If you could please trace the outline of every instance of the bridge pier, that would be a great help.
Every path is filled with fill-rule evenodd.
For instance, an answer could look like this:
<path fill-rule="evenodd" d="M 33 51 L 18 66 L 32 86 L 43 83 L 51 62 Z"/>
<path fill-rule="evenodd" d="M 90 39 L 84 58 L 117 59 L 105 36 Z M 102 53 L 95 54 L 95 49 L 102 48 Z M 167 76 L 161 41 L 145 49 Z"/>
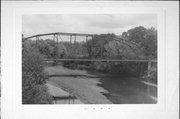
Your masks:
<path fill-rule="evenodd" d="M 150 60 L 148 63 L 148 69 L 147 74 L 148 78 L 147 76 L 147 82 L 150 83 L 151 70 L 152 66 L 152 62 Z M 147 85 L 147 94 L 150 95 L 152 94 L 150 94 L 151 92 L 150 93 L 151 86 Z"/>
<path fill-rule="evenodd" d="M 37 41 L 41 40 L 40 39 L 40 36 L 36 36 L 36 43 L 37 45 Z"/>

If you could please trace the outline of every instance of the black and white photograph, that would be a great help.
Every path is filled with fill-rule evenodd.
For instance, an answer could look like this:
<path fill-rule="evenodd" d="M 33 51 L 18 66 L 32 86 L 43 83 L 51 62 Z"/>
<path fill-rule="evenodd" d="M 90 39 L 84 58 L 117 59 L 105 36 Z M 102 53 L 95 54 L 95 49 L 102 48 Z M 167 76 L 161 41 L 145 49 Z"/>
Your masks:
<path fill-rule="evenodd" d="M 157 74 L 157 14 L 62 14 L 36 14 L 34 15 L 23 15 L 22 18 L 22 103 L 25 104 L 157 104 L 157 87 L 158 83 Z"/>
<path fill-rule="evenodd" d="M 179 107 L 179 3 L 175 1 L 168 2 L 150 1 L 85 1 L 32 1 L 9 1 L 3 0 L 1 7 L 1 38 L 0 49 L 1 47 L 0 60 L 0 89 L 1 87 L 0 100 L 1 105 L 0 112 L 0 118 L 5 119 L 77 119 L 174 119 L 178 119 Z"/>

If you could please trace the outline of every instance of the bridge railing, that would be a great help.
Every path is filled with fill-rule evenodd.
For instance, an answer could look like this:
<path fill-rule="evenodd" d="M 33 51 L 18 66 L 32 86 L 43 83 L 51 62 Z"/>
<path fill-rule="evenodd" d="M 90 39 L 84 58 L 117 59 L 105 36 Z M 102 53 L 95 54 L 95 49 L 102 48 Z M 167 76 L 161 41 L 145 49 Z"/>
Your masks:
<path fill-rule="evenodd" d="M 128 60 L 114 59 L 72 59 L 74 58 L 70 59 L 65 59 L 61 58 L 63 59 L 45 59 L 42 61 L 63 61 L 61 62 L 66 61 L 71 61 L 86 62 L 152 62 L 157 63 L 157 60 Z"/>

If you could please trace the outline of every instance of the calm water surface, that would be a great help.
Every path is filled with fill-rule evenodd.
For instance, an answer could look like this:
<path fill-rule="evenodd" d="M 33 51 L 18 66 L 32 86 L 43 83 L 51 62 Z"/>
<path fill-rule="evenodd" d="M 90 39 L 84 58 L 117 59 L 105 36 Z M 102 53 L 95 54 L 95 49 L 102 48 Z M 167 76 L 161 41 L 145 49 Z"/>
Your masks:
<path fill-rule="evenodd" d="M 101 80 L 102 84 L 98 85 L 109 91 L 109 93 L 108 94 L 104 94 L 110 101 L 116 104 L 143 104 L 141 103 L 151 104 L 156 103 L 156 100 L 155 100 L 150 97 L 157 97 L 157 88 L 155 87 L 151 87 L 150 85 L 149 89 L 150 89 L 148 93 L 147 90 L 147 85 L 144 84 L 138 81 L 139 80 L 140 80 L 139 78 L 125 77 L 127 78 L 120 77 L 118 78 L 101 78 Z"/>

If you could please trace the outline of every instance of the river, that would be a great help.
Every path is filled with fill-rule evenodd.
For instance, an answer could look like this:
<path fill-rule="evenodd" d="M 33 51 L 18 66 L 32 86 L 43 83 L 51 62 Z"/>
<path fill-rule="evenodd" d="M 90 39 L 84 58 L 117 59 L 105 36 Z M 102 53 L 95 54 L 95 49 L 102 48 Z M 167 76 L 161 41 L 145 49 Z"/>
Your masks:
<path fill-rule="evenodd" d="M 140 82 L 139 83 L 139 78 L 125 77 L 120 77 L 118 78 L 102 78 L 100 81 L 103 83 L 98 86 L 100 86 L 109 91 L 109 93 L 105 94 L 107 93 L 103 94 L 112 102 L 116 104 L 153 104 L 158 102 L 151 97 L 157 97 L 157 89 L 158 88 L 147 85 L 146 85 Z M 150 90 L 149 93 L 147 88 L 151 89 Z"/>

